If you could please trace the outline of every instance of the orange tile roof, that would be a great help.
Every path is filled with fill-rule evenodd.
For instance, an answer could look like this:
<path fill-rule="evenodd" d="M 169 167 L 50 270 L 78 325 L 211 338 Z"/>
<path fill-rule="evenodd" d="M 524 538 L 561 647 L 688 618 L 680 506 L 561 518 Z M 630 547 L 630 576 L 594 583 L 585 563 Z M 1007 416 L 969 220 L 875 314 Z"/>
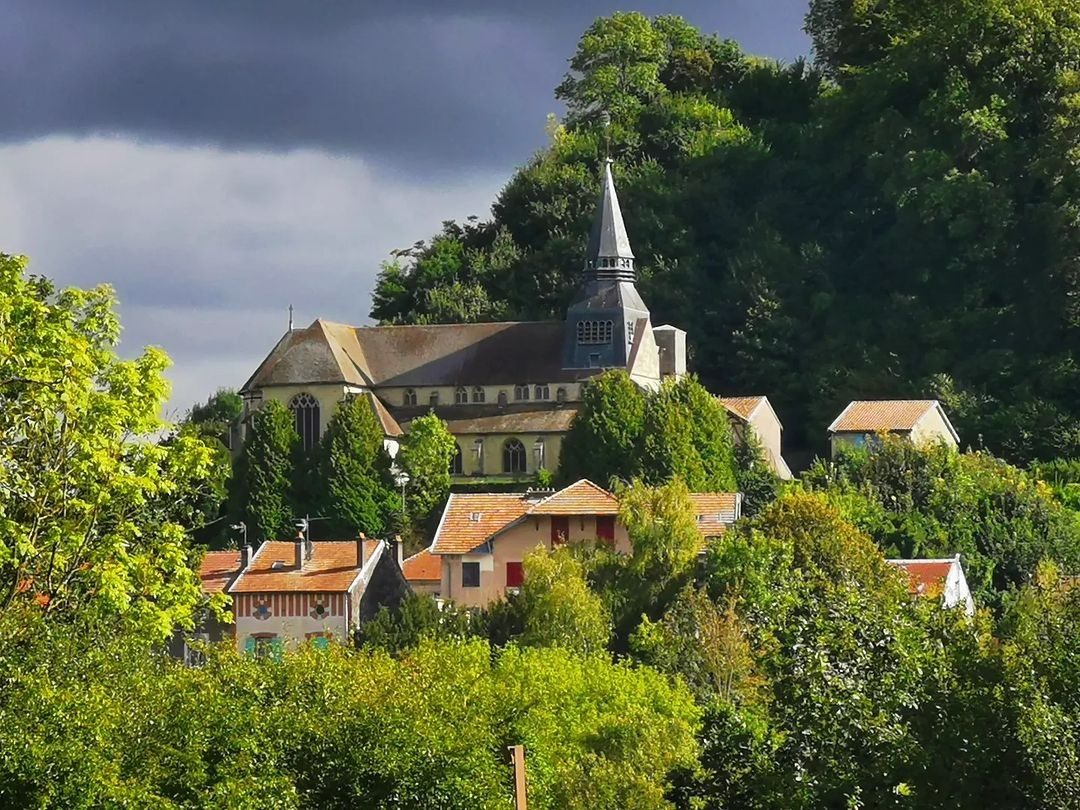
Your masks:
<path fill-rule="evenodd" d="M 341 541 L 313 541 L 311 556 L 300 571 L 295 566 L 295 544 L 291 541 L 268 541 L 263 543 L 255 553 L 249 566 L 229 589 L 230 593 L 294 592 L 344 592 L 353 584 L 361 570 L 357 560 L 357 540 Z M 363 546 L 365 566 L 373 559 L 381 541 L 365 539 Z M 284 563 L 275 569 L 275 562 Z"/>
<path fill-rule="evenodd" d="M 449 498 L 430 550 L 436 554 L 459 554 L 468 552 L 482 544 L 494 534 L 525 515 L 533 504 L 516 493 L 483 494 L 479 493 L 453 493 Z"/>
<path fill-rule="evenodd" d="M 430 550 L 424 549 L 403 561 L 402 570 L 406 580 L 410 582 L 428 582 L 441 580 L 441 562 L 440 558 L 432 554 Z"/>
<path fill-rule="evenodd" d="M 691 498 L 694 503 L 697 516 L 698 528 L 706 538 L 723 534 L 727 527 L 738 519 L 740 510 L 739 497 L 736 493 L 691 493 Z"/>
<path fill-rule="evenodd" d="M 731 413 L 735 415 L 744 421 L 748 421 L 756 409 L 766 397 L 760 395 L 755 396 L 747 396 L 717 397 L 720 403 Z"/>
<path fill-rule="evenodd" d="M 914 429 L 918 421 L 931 409 L 937 406 L 937 400 L 882 400 L 878 401 L 852 401 L 829 428 L 830 432 L 908 431 Z"/>
<path fill-rule="evenodd" d="M 221 592 L 240 568 L 241 551 L 207 551 L 201 563 L 199 572 L 203 591 L 209 594 Z"/>
<path fill-rule="evenodd" d="M 888 560 L 889 564 L 904 570 L 909 579 L 909 591 L 912 595 L 927 596 L 940 596 L 944 590 L 947 578 L 955 561 L 951 559 L 926 559 L 924 560 Z"/>
<path fill-rule="evenodd" d="M 618 501 L 614 495 L 588 480 L 582 479 L 540 501 L 528 511 L 530 515 L 614 515 L 618 513 Z"/>

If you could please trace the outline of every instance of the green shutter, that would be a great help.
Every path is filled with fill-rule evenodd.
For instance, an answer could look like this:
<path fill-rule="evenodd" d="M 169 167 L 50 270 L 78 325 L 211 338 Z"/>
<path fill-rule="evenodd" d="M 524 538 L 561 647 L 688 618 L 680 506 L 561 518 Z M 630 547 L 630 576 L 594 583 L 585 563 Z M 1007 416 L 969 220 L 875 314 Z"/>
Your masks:
<path fill-rule="evenodd" d="M 312 639 L 312 644 L 316 649 L 325 650 L 329 647 L 329 639 L 324 636 L 319 636 Z"/>
<path fill-rule="evenodd" d="M 256 639 L 250 636 L 245 639 L 244 646 L 244 652 L 250 655 L 254 655 L 256 648 Z"/>

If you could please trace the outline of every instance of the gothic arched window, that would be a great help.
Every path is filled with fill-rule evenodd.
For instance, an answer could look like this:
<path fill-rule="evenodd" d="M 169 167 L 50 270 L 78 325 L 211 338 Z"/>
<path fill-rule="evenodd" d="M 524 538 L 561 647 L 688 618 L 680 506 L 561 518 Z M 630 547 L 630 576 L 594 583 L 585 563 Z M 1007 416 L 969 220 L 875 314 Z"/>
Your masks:
<path fill-rule="evenodd" d="M 438 391 L 432 391 L 429 395 L 429 405 L 433 407 L 439 405 L 439 395 Z"/>
<path fill-rule="evenodd" d="M 450 464 L 450 475 L 463 475 L 463 454 L 460 446 L 455 441 L 455 452 Z"/>
<path fill-rule="evenodd" d="M 486 398 L 484 388 L 481 386 L 474 386 L 472 393 L 472 403 L 484 403 Z"/>
<path fill-rule="evenodd" d="M 556 394 L 556 401 L 560 403 L 564 403 L 567 399 L 567 390 L 563 387 L 558 387 Z"/>
<path fill-rule="evenodd" d="M 458 387 L 455 391 L 455 404 L 467 404 L 469 400 L 469 397 L 467 389 L 463 387 Z"/>
<path fill-rule="evenodd" d="M 503 473 L 522 473 L 526 472 L 526 451 L 524 446 L 521 441 L 515 438 L 511 438 L 504 443 L 503 450 Z"/>
<path fill-rule="evenodd" d="M 310 450 L 318 441 L 320 434 L 320 408 L 317 400 L 309 392 L 301 392 L 293 397 L 288 405 L 293 413 L 295 429 L 300 438 L 304 450 Z"/>
<path fill-rule="evenodd" d="M 508 395 L 506 391 L 499 391 L 497 400 L 499 406 L 506 406 L 508 402 Z"/>
<path fill-rule="evenodd" d="M 550 391 L 548 385 L 535 385 L 534 400 L 545 401 L 550 399 Z"/>
<path fill-rule="evenodd" d="M 519 384 L 514 386 L 514 397 L 515 401 L 529 400 L 529 386 L 526 384 Z"/>
<path fill-rule="evenodd" d="M 613 332 L 613 320 L 586 320 L 577 322 L 576 329 L 577 343 L 582 344 L 604 344 L 611 343 Z"/>
<path fill-rule="evenodd" d="M 404 392 L 403 399 L 403 404 L 406 406 L 415 406 L 417 403 L 417 395 L 415 389 L 408 389 Z"/>

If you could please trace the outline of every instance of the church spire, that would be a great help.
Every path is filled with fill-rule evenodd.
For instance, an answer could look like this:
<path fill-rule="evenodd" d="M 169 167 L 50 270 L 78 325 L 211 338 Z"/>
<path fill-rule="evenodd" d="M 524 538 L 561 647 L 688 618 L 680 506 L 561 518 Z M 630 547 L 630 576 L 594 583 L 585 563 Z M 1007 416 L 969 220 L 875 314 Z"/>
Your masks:
<path fill-rule="evenodd" d="M 613 161 L 609 158 L 605 162 L 603 188 L 586 253 L 585 270 L 587 275 L 600 279 L 627 281 L 634 282 L 634 257 L 623 220 L 611 170 Z"/>

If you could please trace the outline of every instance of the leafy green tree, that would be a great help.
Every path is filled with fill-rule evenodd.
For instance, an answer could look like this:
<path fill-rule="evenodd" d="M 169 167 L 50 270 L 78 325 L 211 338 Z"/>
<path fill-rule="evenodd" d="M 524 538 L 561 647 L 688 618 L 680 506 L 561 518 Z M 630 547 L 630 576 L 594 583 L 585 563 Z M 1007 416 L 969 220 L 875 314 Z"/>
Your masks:
<path fill-rule="evenodd" d="M 694 416 L 681 400 L 675 389 L 675 384 L 665 380 L 659 390 L 647 396 L 645 408 L 643 438 L 640 446 L 638 467 L 642 478 L 647 484 L 658 485 L 676 478 L 681 480 L 693 490 L 700 490 L 705 486 L 706 472 L 703 460 L 694 444 L 697 432 Z"/>
<path fill-rule="evenodd" d="M 295 431 L 293 415 L 286 407 L 276 400 L 268 400 L 252 417 L 243 453 L 243 460 L 238 470 L 236 497 L 243 520 L 258 539 L 271 540 L 292 536 L 294 513 L 292 498 L 295 459 L 299 438 Z"/>
<path fill-rule="evenodd" d="M 238 423 L 243 414 L 243 399 L 232 389 L 222 388 L 209 397 L 206 402 L 194 405 L 182 421 L 183 425 L 196 428 L 200 434 L 212 436 L 220 441 L 224 446 L 229 447 L 232 427 Z"/>
<path fill-rule="evenodd" d="M 120 360 L 116 353 L 120 329 L 110 288 L 57 290 L 48 279 L 25 275 L 26 258 L 0 254 L 0 613 L 22 603 L 34 604 L 45 613 L 68 616 L 86 612 L 106 621 L 121 617 L 136 631 L 166 636 L 177 624 L 188 624 L 200 595 L 195 553 L 188 547 L 187 531 L 202 520 L 197 506 L 214 486 L 216 455 L 199 437 L 181 433 L 168 442 L 154 442 L 155 435 L 167 427 L 158 416 L 168 396 L 166 354 L 150 347 L 134 360 Z"/>
<path fill-rule="evenodd" d="M 716 397 L 709 393 L 694 375 L 681 377 L 673 386 L 674 398 L 681 403 L 688 413 L 691 421 L 691 434 L 694 450 L 700 459 L 703 469 L 703 479 L 699 491 L 714 492 L 731 492 L 736 490 L 736 465 L 731 427 L 726 410 Z"/>
<path fill-rule="evenodd" d="M 407 501 L 408 509 L 413 525 L 426 529 L 435 515 L 440 514 L 449 492 L 451 481 L 450 466 L 457 449 L 456 441 L 447 428 L 446 423 L 433 413 L 414 418 L 410 423 L 408 432 L 401 442 L 397 460 L 402 469 L 409 477 L 408 486 L 411 496 Z"/>
<path fill-rule="evenodd" d="M 521 591 L 521 608 L 524 619 L 524 632 L 520 642 L 530 646 L 556 646 L 585 654 L 606 650 L 611 630 L 611 620 L 601 599 L 590 590 L 585 577 L 585 568 L 568 547 L 562 547 L 549 551 L 541 546 L 527 555 L 523 563 L 524 579 Z"/>
<path fill-rule="evenodd" d="M 639 445 L 643 437 L 645 409 L 645 396 L 641 389 L 623 372 L 607 372 L 589 381 L 582 398 L 582 404 L 563 443 L 560 459 L 559 479 L 566 484 L 585 477 L 604 487 L 613 477 L 627 481 L 638 474 Z"/>
<path fill-rule="evenodd" d="M 753 431 L 747 430 L 742 440 L 734 445 L 733 452 L 736 485 L 734 489 L 743 494 L 743 514 L 752 517 L 778 497 L 781 485 L 780 479 L 768 464 L 763 447 Z"/>
<path fill-rule="evenodd" d="M 325 492 L 325 516 L 333 518 L 339 530 L 345 532 L 362 532 L 376 537 L 388 526 L 395 509 L 401 510 L 391 474 L 391 462 L 383 444 L 384 434 L 367 396 L 359 396 L 342 401 L 330 420 L 319 445 L 319 477 Z"/>

